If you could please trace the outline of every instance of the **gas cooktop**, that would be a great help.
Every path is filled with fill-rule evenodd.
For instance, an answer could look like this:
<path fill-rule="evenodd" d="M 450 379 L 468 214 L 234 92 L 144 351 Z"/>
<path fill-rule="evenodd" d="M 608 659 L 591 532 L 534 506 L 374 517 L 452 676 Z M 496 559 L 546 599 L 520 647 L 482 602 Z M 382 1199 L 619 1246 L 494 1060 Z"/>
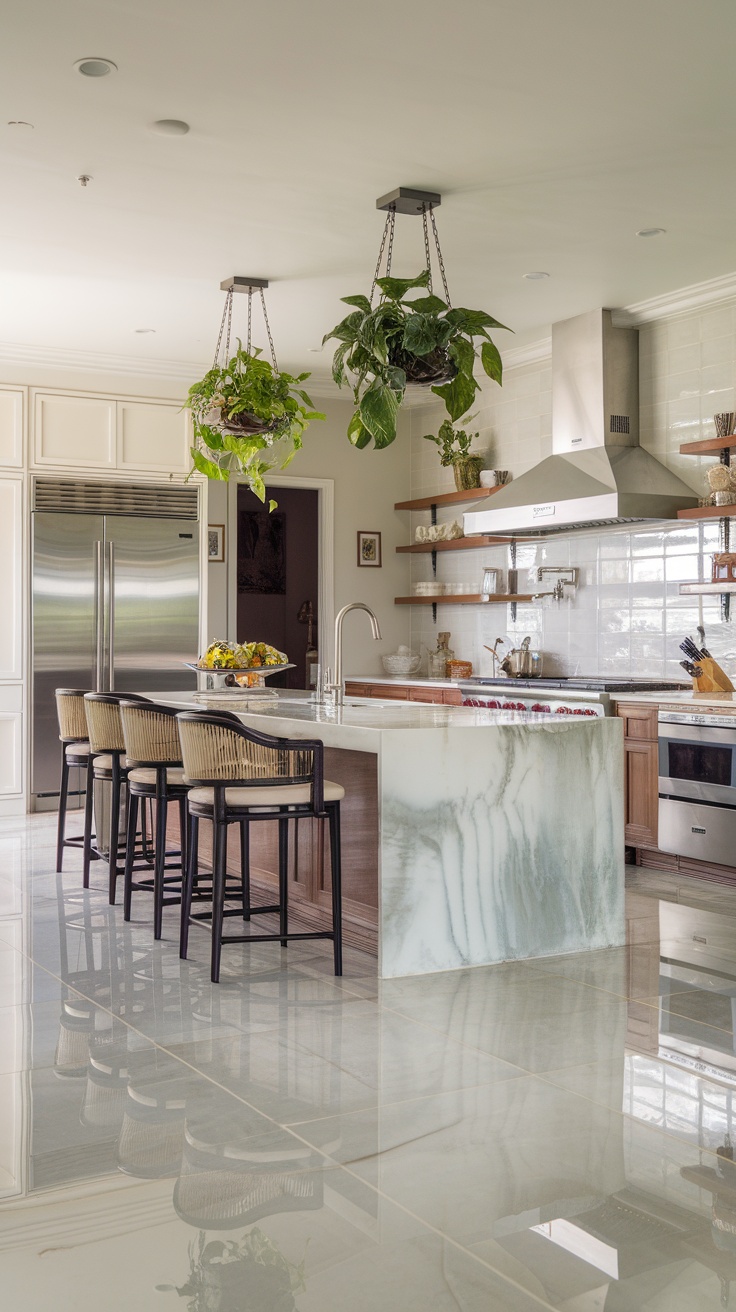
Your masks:
<path fill-rule="evenodd" d="M 538 689 L 585 690 L 600 692 L 635 692 L 664 691 L 689 689 L 691 685 L 677 680 L 597 677 L 585 676 L 564 676 L 529 678 L 497 678 L 481 676 L 473 676 L 467 682 L 476 686 L 487 686 L 523 689 Z"/>

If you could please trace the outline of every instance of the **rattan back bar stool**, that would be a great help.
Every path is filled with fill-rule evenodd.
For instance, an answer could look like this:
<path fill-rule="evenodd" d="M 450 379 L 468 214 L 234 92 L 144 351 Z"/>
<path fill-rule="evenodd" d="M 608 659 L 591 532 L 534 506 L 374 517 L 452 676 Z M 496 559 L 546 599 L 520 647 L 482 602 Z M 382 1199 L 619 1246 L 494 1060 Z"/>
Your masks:
<path fill-rule="evenodd" d="M 89 780 L 89 766 L 91 758 L 84 699 L 87 690 L 61 688 L 55 690 L 55 694 L 60 740 L 62 745 L 60 791 L 57 831 L 56 872 L 62 872 L 64 847 L 70 847 L 84 850 L 86 832 L 92 821 L 92 791 Z M 88 786 L 85 801 L 84 832 L 80 835 L 66 837 L 66 818 L 68 799 L 69 777 L 71 768 L 78 768 L 85 771 Z"/>
<path fill-rule="evenodd" d="M 132 891 L 136 889 L 152 890 L 154 895 L 154 939 L 162 938 L 163 906 L 178 904 L 181 899 L 181 883 L 184 877 L 187 827 L 186 806 L 187 785 L 184 780 L 176 710 L 153 703 L 145 704 L 136 701 L 124 700 L 119 704 L 128 763 L 128 809 L 124 885 L 124 920 L 131 920 Z M 134 857 L 139 803 L 144 806 L 147 799 L 156 802 L 153 879 L 134 880 Z M 167 865 L 166 836 L 169 801 L 178 804 L 180 828 L 180 852 L 167 854 L 180 857 L 179 863 Z M 171 884 L 177 884 L 176 896 L 164 897 Z M 178 871 L 178 875 L 165 872 Z"/>
<path fill-rule="evenodd" d="M 90 747 L 92 755 L 91 768 L 93 787 L 106 780 L 111 786 L 109 841 L 107 854 L 92 845 L 91 838 L 84 844 L 84 886 L 89 887 L 89 864 L 94 854 L 109 861 L 109 904 L 114 905 L 119 872 L 118 862 L 120 815 L 122 784 L 127 780 L 128 768 L 119 702 L 126 700 L 147 703 L 149 699 L 133 693 L 103 693 L 89 692 L 84 697 Z"/>
<path fill-rule="evenodd" d="M 278 942 L 285 948 L 289 940 L 329 939 L 333 941 L 335 975 L 342 975 L 342 926 L 340 836 L 340 802 L 345 793 L 341 785 L 324 780 L 324 747 L 320 740 L 289 740 L 255 731 L 228 714 L 185 712 L 178 715 L 184 770 L 190 789 L 188 796 L 189 828 L 187 873 L 182 900 L 180 956 L 186 959 L 190 924 L 211 920 L 211 980 L 219 982 L 222 943 L 238 942 Z M 332 930 L 291 933 L 288 927 L 288 846 L 289 820 L 305 817 L 329 821 L 332 895 Z M 277 820 L 279 843 L 279 902 L 277 907 L 250 907 L 249 884 L 243 876 L 243 908 L 225 909 L 227 845 L 228 825 Z M 209 913 L 191 913 L 192 891 L 198 867 L 198 828 L 201 817 L 213 823 L 213 868 L 212 907 Z M 280 914 L 278 933 L 222 936 L 224 916 L 257 914 L 275 910 Z"/>

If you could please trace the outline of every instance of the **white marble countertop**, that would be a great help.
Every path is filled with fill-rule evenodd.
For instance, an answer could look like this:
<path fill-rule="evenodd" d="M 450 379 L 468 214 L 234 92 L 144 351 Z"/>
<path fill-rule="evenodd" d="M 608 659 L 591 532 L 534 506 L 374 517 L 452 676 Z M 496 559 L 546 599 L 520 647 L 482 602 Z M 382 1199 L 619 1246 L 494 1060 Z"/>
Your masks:
<path fill-rule="evenodd" d="M 736 693 L 695 693 L 690 690 L 678 691 L 672 691 L 629 693 L 610 693 L 611 700 L 617 703 L 645 703 L 658 706 L 675 706 L 679 709 L 687 707 L 700 710 L 712 708 L 716 710 L 736 713 Z"/>
<path fill-rule="evenodd" d="M 378 753 L 382 737 L 388 733 L 398 731 L 439 731 L 438 739 L 449 730 L 496 729 L 521 725 L 533 732 L 596 723 L 594 718 L 464 707 L 346 697 L 343 707 L 337 708 L 312 702 L 306 692 L 277 690 L 277 704 L 270 701 L 260 707 L 235 697 L 226 699 L 214 693 L 209 701 L 195 700 L 192 692 L 150 693 L 151 699 L 182 709 L 231 710 L 254 728 L 279 736 L 298 738 L 319 738 L 329 747 Z"/>

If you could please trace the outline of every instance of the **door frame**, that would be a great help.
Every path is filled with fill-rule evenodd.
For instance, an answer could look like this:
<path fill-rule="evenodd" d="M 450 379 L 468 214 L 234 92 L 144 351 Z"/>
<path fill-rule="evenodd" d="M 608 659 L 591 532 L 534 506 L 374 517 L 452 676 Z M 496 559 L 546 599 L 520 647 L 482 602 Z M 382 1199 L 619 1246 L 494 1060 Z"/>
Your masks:
<path fill-rule="evenodd" d="M 322 669 L 329 665 L 334 671 L 334 635 L 333 631 L 335 612 L 334 559 L 334 479 L 292 475 L 278 472 L 265 478 L 268 487 L 318 490 L 318 647 Z M 228 639 L 236 642 L 237 606 L 237 489 L 244 479 L 231 479 L 228 484 L 227 547 L 228 572 L 227 581 L 228 613 Z"/>

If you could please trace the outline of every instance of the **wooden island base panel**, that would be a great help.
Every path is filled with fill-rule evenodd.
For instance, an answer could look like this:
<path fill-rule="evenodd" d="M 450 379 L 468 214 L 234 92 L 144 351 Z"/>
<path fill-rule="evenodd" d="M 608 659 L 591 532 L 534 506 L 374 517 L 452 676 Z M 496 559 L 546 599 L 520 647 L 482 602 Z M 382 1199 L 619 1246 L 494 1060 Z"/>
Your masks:
<path fill-rule="evenodd" d="M 377 949 L 378 899 L 378 826 L 377 759 L 375 754 L 325 748 L 325 777 L 345 787 L 345 797 L 341 804 L 342 854 L 343 936 L 347 944 L 375 953 Z M 327 823 L 301 818 L 290 825 L 289 882 L 289 904 L 294 928 L 331 929 L 330 855 Z M 278 831 L 276 822 L 258 821 L 250 825 L 251 894 L 254 905 L 278 901 Z M 227 867 L 235 876 L 240 874 L 239 830 L 234 825 L 229 828 Z M 212 843 L 210 822 L 200 822 L 200 862 L 205 869 L 211 868 Z M 172 845 L 178 847 L 178 815 L 171 809 L 166 833 Z M 191 951 L 198 950 L 191 938 Z"/>

